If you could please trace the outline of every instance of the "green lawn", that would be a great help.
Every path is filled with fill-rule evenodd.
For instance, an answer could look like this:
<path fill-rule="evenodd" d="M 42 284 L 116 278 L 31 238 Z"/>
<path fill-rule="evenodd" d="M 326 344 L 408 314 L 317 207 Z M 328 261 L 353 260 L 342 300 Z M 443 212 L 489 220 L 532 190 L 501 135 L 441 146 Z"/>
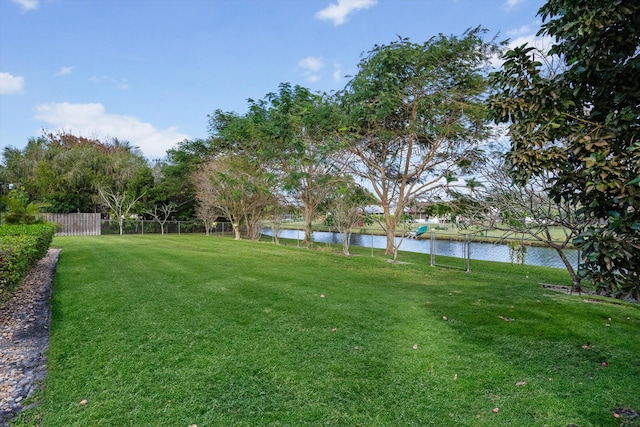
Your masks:
<path fill-rule="evenodd" d="M 540 282 L 570 284 L 564 270 L 474 261 L 474 273 L 428 267 L 428 255 L 403 253 L 399 258 L 407 264 L 390 264 L 381 256 L 370 257 L 370 250 L 351 247 L 362 256 L 344 257 L 323 246 L 315 250 L 203 236 L 150 236 L 56 237 L 54 245 L 62 247 L 54 288 L 48 379 L 40 407 L 22 415 L 17 425 L 70 426 L 412 426 L 609 426 L 632 425 L 627 418 L 615 418 L 612 411 L 619 408 L 640 411 L 640 306 L 586 302 L 584 296 L 570 296 L 541 288 Z"/>

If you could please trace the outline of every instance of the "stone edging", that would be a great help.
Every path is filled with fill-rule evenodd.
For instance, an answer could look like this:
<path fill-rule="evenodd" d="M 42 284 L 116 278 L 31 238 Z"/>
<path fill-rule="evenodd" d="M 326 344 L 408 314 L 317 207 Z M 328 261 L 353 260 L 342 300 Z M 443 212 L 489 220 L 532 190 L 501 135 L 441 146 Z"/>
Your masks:
<path fill-rule="evenodd" d="M 49 345 L 49 330 L 51 317 L 50 300 L 52 293 L 53 282 L 60 249 L 51 248 L 47 255 L 36 263 L 29 272 L 10 300 L 0 307 L 0 378 L 0 427 L 5 427 L 21 410 L 26 409 L 23 404 L 24 400 L 31 395 L 41 386 L 46 375 L 47 361 L 47 353 Z"/>

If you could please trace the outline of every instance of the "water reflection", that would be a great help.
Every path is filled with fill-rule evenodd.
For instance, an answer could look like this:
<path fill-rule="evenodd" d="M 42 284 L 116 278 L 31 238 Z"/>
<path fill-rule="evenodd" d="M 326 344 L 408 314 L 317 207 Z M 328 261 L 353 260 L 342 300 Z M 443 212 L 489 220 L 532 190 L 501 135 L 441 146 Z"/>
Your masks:
<path fill-rule="evenodd" d="M 471 259 L 504 262 L 511 262 L 510 249 L 506 244 L 471 242 L 470 247 Z M 525 264 L 560 268 L 566 268 L 556 251 L 552 249 L 531 246 L 526 249 Z M 351 234 L 350 245 L 368 247 L 379 249 L 386 247 L 386 237 L 377 235 Z M 462 258 L 464 257 L 464 246 L 463 242 L 444 240 L 436 240 L 436 254 L 441 255 Z M 405 238 L 401 243 L 400 250 L 427 254 L 431 254 L 431 243 L 429 239 L 414 240 Z M 316 231 L 312 233 L 314 242 L 341 244 L 340 236 L 338 233 Z M 304 232 L 300 230 L 280 230 L 279 237 L 301 241 L 304 237 Z M 578 264 L 578 251 L 571 249 L 564 251 L 575 269 Z M 265 229 L 263 234 L 272 235 L 271 229 Z"/>

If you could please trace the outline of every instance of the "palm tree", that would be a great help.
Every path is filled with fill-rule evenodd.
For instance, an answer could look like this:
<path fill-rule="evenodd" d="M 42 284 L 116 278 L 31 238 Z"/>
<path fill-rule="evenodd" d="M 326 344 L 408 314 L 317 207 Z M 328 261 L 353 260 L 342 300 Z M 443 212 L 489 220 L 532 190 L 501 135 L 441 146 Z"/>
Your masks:
<path fill-rule="evenodd" d="M 483 187 L 484 185 L 474 177 L 470 179 L 466 180 L 466 186 L 469 190 L 470 196 L 470 198 L 473 198 L 474 194 L 474 190 L 479 187 Z"/>

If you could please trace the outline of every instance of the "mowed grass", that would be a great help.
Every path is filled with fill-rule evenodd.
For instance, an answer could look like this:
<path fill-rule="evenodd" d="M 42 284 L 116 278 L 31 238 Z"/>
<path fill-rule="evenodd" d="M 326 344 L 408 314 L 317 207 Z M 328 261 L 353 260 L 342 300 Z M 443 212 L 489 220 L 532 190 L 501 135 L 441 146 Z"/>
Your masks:
<path fill-rule="evenodd" d="M 461 426 L 618 426 L 631 420 L 613 417 L 616 409 L 640 410 L 640 308 L 635 305 L 585 302 L 585 296 L 570 296 L 541 288 L 540 283 L 569 283 L 563 270 L 474 261 L 474 273 L 428 267 L 428 255 L 401 253 L 402 264 L 392 264 L 364 249 L 360 256 L 345 257 L 324 246 L 317 250 L 202 236 L 170 236 L 57 237 L 53 244 L 62 248 L 55 281 L 48 375 L 40 406 L 22 415 L 17 425 L 70 426 Z"/>

